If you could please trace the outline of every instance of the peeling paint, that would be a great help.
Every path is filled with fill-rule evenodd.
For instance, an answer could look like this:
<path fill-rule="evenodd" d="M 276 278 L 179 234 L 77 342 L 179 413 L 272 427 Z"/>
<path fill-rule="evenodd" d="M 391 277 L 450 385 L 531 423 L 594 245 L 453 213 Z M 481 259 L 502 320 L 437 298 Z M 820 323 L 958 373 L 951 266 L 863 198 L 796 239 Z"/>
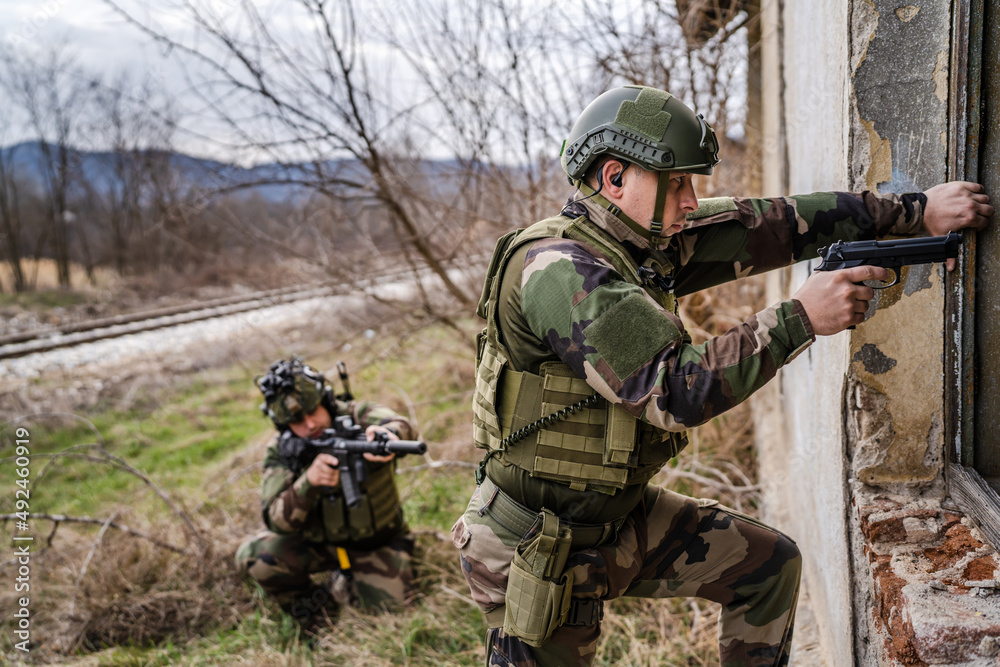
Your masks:
<path fill-rule="evenodd" d="M 876 375 L 884 373 L 890 370 L 897 365 L 897 361 L 887 356 L 879 350 L 877 346 L 871 343 L 865 343 L 860 350 L 852 358 L 852 362 L 861 361 L 866 371 L 872 374 Z"/>
<path fill-rule="evenodd" d="M 936 61 L 932 76 L 935 85 L 934 94 L 941 103 L 946 103 L 948 94 L 948 75 L 949 77 L 948 66 L 949 61 L 948 54 L 944 51 L 938 51 Z"/>
<path fill-rule="evenodd" d="M 902 282 L 903 292 L 906 296 L 910 296 L 922 290 L 931 288 L 930 276 L 935 267 L 930 264 L 910 266 Z"/>
<path fill-rule="evenodd" d="M 949 53 L 950 17 L 947 4 L 902 5 L 886 0 L 854 0 L 855 13 L 852 17 L 852 42 L 858 54 L 864 49 L 864 57 L 853 71 L 852 84 L 857 113 L 853 135 L 852 171 L 859 186 L 884 192 L 920 191 L 945 179 L 946 147 L 940 140 L 940 133 L 947 130 L 947 103 L 949 91 Z M 878 20 L 873 36 L 871 17 L 878 12 L 885 18 L 890 11 L 897 14 L 890 20 Z M 866 139 L 872 143 L 866 152 Z M 910 20 L 894 20 L 901 16 Z"/>
<path fill-rule="evenodd" d="M 874 121 L 868 121 L 864 119 L 859 120 L 867 132 L 870 140 L 870 165 L 865 174 L 866 187 L 870 190 L 876 190 L 879 183 L 892 180 L 892 157 L 891 144 L 888 139 L 882 139 L 875 130 Z"/>
<path fill-rule="evenodd" d="M 856 26 L 861 26 L 852 28 L 852 51 L 858 55 L 853 65 L 855 72 L 866 59 L 868 47 L 875 36 L 880 16 L 875 7 L 873 0 L 865 0 L 855 7 L 857 11 Z M 863 45 L 858 43 L 863 41 Z"/>
<path fill-rule="evenodd" d="M 920 10 L 920 7 L 909 5 L 898 7 L 895 11 L 896 16 L 905 23 L 914 19 Z"/>

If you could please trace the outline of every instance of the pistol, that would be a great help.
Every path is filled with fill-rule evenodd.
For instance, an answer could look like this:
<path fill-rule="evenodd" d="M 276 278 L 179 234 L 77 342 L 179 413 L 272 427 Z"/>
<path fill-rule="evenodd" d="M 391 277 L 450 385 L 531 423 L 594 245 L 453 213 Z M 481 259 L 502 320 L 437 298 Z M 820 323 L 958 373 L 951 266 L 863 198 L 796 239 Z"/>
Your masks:
<path fill-rule="evenodd" d="M 818 252 L 823 261 L 815 270 L 820 271 L 829 271 L 849 268 L 864 265 L 878 266 L 891 270 L 895 276 L 893 282 L 878 286 L 872 285 L 873 289 L 884 289 L 898 284 L 900 280 L 900 268 L 904 266 L 937 262 L 957 257 L 962 238 L 960 233 L 950 231 L 946 236 L 924 237 L 879 241 L 870 240 L 848 242 L 838 241 L 828 246 L 820 248 Z"/>

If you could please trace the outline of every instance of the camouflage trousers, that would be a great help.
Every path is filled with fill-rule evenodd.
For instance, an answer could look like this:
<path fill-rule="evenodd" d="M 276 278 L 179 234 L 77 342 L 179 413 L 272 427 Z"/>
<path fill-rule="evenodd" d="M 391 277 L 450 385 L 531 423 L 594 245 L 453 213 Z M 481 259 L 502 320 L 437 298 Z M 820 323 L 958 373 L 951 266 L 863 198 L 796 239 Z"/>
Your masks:
<path fill-rule="evenodd" d="M 304 541 L 295 535 L 284 535 L 265 530 L 244 542 L 236 552 L 237 567 L 252 578 L 287 611 L 298 617 L 297 606 L 303 614 L 315 612 L 317 608 L 333 603 L 325 589 L 319 589 L 312 583 L 311 574 L 322 572 L 341 572 L 341 567 L 336 545 Z M 349 579 L 353 589 L 347 593 L 363 609 L 385 609 L 408 604 L 412 598 L 412 559 L 414 540 L 407 531 L 382 546 L 371 550 L 345 549 L 349 562 Z"/>
<path fill-rule="evenodd" d="M 617 538 L 604 545 L 571 551 L 564 571 L 572 575 L 572 600 L 607 600 L 622 596 L 650 598 L 695 597 L 721 603 L 719 631 L 720 662 L 724 666 L 787 666 L 801 569 L 800 553 L 791 539 L 749 517 L 743 516 L 710 500 L 697 500 L 650 485 L 639 503 L 617 531 Z M 538 530 L 538 521 L 526 535 L 514 534 L 489 512 L 495 495 L 484 501 L 477 487 L 465 513 L 452 527 L 452 537 L 474 600 L 487 615 L 490 627 L 486 639 L 487 665 L 505 666 L 589 665 L 595 657 L 601 631 L 600 622 L 594 625 L 561 625 L 541 647 L 533 647 L 512 636 L 507 636 L 500 627 L 511 562 L 517 545 Z"/>

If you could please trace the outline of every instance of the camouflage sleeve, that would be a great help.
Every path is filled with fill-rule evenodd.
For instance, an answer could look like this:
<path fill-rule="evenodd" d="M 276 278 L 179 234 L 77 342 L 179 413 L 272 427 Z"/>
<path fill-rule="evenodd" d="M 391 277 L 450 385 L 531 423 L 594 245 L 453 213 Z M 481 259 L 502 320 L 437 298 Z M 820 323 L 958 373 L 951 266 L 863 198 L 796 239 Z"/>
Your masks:
<path fill-rule="evenodd" d="M 395 433 L 401 440 L 414 440 L 417 436 L 417 432 L 408 419 L 396 413 L 391 409 L 373 402 L 359 401 L 352 401 L 347 408 L 357 424 L 366 427 L 370 425 L 378 425 L 383 426 Z"/>
<path fill-rule="evenodd" d="M 814 339 L 810 323 L 798 301 L 786 301 L 766 309 L 722 335 L 700 345 L 691 345 L 681 320 L 655 303 L 643 289 L 622 279 L 612 267 L 575 242 L 561 239 L 547 239 L 533 243 L 528 252 L 522 275 L 521 309 L 530 330 L 605 398 L 645 421 L 665 430 L 680 431 L 700 424 L 740 403 L 776 374 L 777 369 L 806 348 Z"/>
<path fill-rule="evenodd" d="M 680 267 L 676 273 L 676 293 L 682 295 L 745 276 L 764 272 L 817 256 L 820 247 L 839 240 L 849 241 L 875 238 L 891 234 L 910 235 L 921 231 L 926 197 L 923 193 L 897 194 L 827 192 L 773 199 L 721 198 L 701 200 L 697 211 L 689 215 L 689 226 L 678 237 L 680 249 Z"/>
<path fill-rule="evenodd" d="M 307 518 L 319 499 L 319 489 L 310 484 L 304 471 L 296 478 L 293 472 L 278 456 L 276 444 L 268 449 L 265 459 L 261 485 L 262 508 L 265 523 L 272 532 L 289 534 L 299 532 L 304 527 Z"/>

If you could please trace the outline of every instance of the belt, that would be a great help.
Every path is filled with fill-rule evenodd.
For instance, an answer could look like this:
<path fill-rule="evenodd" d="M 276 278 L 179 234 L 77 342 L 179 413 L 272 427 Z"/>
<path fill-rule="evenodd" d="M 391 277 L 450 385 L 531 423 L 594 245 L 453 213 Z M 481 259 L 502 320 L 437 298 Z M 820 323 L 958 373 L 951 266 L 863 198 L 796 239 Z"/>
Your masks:
<path fill-rule="evenodd" d="M 525 539 L 538 520 L 539 513 L 513 500 L 486 476 L 480 486 L 480 494 L 483 504 L 478 513 L 481 516 L 486 513 L 510 532 Z M 625 516 L 612 522 L 601 524 L 586 524 L 560 520 L 560 526 L 568 528 L 571 532 L 571 546 L 576 549 L 593 548 L 612 541 L 617 538 L 618 532 L 625 520 Z"/>

